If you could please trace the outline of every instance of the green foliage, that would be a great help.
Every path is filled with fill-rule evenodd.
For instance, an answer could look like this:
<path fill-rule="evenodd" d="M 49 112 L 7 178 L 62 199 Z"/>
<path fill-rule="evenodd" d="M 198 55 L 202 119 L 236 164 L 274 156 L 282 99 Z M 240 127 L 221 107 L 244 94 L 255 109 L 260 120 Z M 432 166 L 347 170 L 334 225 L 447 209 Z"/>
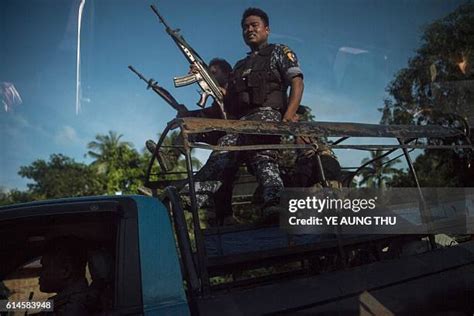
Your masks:
<path fill-rule="evenodd" d="M 459 163 L 459 158 L 456 153 L 452 151 L 445 153 L 439 151 L 431 150 L 417 157 L 414 163 L 414 167 L 416 171 L 419 182 L 422 187 L 461 187 L 470 180 L 470 170 L 466 161 Z M 389 181 L 389 185 L 395 187 L 411 187 L 416 186 L 412 176 L 406 171 L 397 171 L 393 178 Z"/>
<path fill-rule="evenodd" d="M 372 188 L 380 188 L 382 189 L 386 187 L 387 182 L 391 179 L 391 175 L 395 174 L 399 171 L 393 167 L 400 160 L 391 160 L 387 157 L 381 157 L 384 152 L 380 150 L 376 150 L 375 152 L 371 152 L 371 158 L 364 158 L 361 163 L 364 164 L 374 159 L 376 159 L 366 166 L 361 172 L 362 179 L 359 183 L 360 186 L 366 186 Z"/>
<path fill-rule="evenodd" d="M 17 203 L 21 203 L 30 202 L 36 200 L 35 196 L 31 193 L 24 191 L 20 191 L 15 189 L 9 191 L 1 188 L 0 193 L 0 206 L 5 205 Z"/>
<path fill-rule="evenodd" d="M 409 60 L 407 67 L 399 71 L 392 82 L 388 85 L 387 90 L 391 97 L 385 100 L 384 106 L 381 110 L 382 114 L 381 122 L 387 124 L 410 124 L 421 125 L 432 124 L 469 130 L 469 125 L 474 124 L 474 74 L 472 63 L 474 56 L 474 2 L 469 1 L 444 18 L 435 21 L 426 27 L 423 34 L 421 47 L 416 51 L 416 55 Z M 429 186 L 471 186 L 474 182 L 474 170 L 470 166 L 472 159 L 472 151 L 463 150 L 427 151 L 416 159 L 415 168 L 421 170 L 419 174 L 420 182 Z M 412 182 L 406 172 L 398 172 L 391 185 L 404 185 Z M 431 144 L 465 144 L 464 140 L 459 138 L 427 140 Z M 471 129 L 471 142 L 473 140 Z"/>
<path fill-rule="evenodd" d="M 95 141 L 89 142 L 87 147 L 89 148 L 88 155 L 95 159 L 91 166 L 99 174 L 105 176 L 105 188 L 107 194 L 114 194 L 117 192 L 121 192 L 125 194 L 136 193 L 139 186 L 143 185 L 143 180 L 145 173 L 143 166 L 143 161 L 137 151 L 133 149 L 131 143 L 121 141 L 122 135 L 110 130 L 108 135 L 97 135 Z"/>
<path fill-rule="evenodd" d="M 109 131 L 108 135 L 97 134 L 94 141 L 89 142 L 87 146 L 89 150 L 88 155 L 96 160 L 93 163 L 99 173 L 106 173 L 111 168 L 110 164 L 111 165 L 117 157 L 116 149 L 123 148 L 127 148 L 131 147 L 131 143 L 119 141 L 123 135 L 113 131 Z"/>
<path fill-rule="evenodd" d="M 386 100 L 383 110 L 382 123 L 409 124 L 419 124 L 426 123 L 447 125 L 454 123 L 452 118 L 441 113 L 447 114 L 454 113 L 468 119 L 473 117 L 472 101 L 474 101 L 474 92 L 472 88 L 472 82 L 474 75 L 471 64 L 474 57 L 474 2 L 469 2 L 444 18 L 438 20 L 427 26 L 422 37 L 422 46 L 416 51 L 416 55 L 409 60 L 407 68 L 401 69 L 386 89 L 392 97 Z"/>
<path fill-rule="evenodd" d="M 47 199 L 65 197 L 72 197 L 99 194 L 104 194 L 103 185 L 104 178 L 100 176 L 91 168 L 83 163 L 79 163 L 70 158 L 60 154 L 52 154 L 48 162 L 41 159 L 34 161 L 30 166 L 22 166 L 18 173 L 23 177 L 33 180 L 34 182 L 27 185 L 29 196 L 14 190 L 11 199 L 28 200 L 31 198 L 40 199 Z"/>
<path fill-rule="evenodd" d="M 132 144 L 121 140 L 123 136 L 112 130 L 106 135 L 98 135 L 87 146 L 89 150 L 87 154 L 95 160 L 89 165 L 74 161 L 74 159 L 61 154 L 52 154 L 48 160 L 39 159 L 26 166 L 22 166 L 19 171 L 19 175 L 33 181 L 27 185 L 28 190 L 20 191 L 15 189 L 9 190 L 0 187 L 0 205 L 19 203 L 47 199 L 93 195 L 112 194 L 119 192 L 126 194 L 138 194 L 138 188 L 143 185 L 147 169 L 152 155 L 144 149 L 141 153 L 134 149 Z M 174 171 L 186 171 L 186 166 L 184 158 L 178 155 Z M 165 140 L 165 144 L 176 144 L 179 133 L 171 133 Z M 200 161 L 193 158 L 193 168 L 199 168 L 201 165 Z M 160 171 L 156 163 L 153 168 L 154 173 Z M 168 175 L 169 179 L 178 178 L 178 175 Z M 165 179 L 165 176 L 160 176 L 160 179 Z"/>

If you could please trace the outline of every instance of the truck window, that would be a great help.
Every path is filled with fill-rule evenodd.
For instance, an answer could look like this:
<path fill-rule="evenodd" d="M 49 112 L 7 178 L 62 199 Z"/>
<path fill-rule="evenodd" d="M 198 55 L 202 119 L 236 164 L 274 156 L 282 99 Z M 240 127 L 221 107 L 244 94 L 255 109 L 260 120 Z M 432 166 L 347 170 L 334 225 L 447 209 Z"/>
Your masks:
<path fill-rule="evenodd" d="M 50 216 L 40 216 L 26 219 L 14 220 L 1 224 L 0 235 L 4 241 L 7 235 L 10 241 L 0 245 L 0 252 L 3 258 L 7 258 L 0 267 L 0 298 L 16 302 L 30 301 L 35 302 L 43 302 L 53 299 L 55 311 L 72 308 L 89 314 L 103 312 L 112 308 L 114 293 L 114 266 L 116 231 L 116 224 L 113 214 L 96 214 L 70 214 Z M 35 313 L 40 310 L 29 310 L 29 313 Z M 26 311 L 22 310 L 21 315 Z"/>

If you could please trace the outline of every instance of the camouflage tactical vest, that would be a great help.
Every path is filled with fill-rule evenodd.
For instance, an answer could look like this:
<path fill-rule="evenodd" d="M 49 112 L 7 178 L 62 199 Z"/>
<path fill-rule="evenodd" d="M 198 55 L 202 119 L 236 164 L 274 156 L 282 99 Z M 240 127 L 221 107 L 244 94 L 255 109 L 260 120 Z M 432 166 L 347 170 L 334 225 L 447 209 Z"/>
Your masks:
<path fill-rule="evenodd" d="M 230 89 L 235 99 L 234 103 L 237 107 L 236 111 L 238 116 L 243 116 L 261 107 L 270 107 L 283 112 L 287 105 L 287 101 L 286 90 L 283 85 L 281 79 L 272 70 L 270 66 L 272 53 L 275 45 L 271 44 L 262 49 L 255 55 L 251 55 L 237 63 L 232 74 L 230 82 Z"/>

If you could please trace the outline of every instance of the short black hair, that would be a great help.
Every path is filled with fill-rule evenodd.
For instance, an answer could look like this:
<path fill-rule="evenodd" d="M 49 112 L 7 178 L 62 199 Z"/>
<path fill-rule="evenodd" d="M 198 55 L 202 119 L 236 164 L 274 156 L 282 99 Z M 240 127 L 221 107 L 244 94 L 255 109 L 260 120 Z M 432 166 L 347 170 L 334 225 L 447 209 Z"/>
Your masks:
<path fill-rule="evenodd" d="M 243 26 L 245 19 L 250 16 L 256 16 L 260 17 L 263 21 L 265 25 L 265 26 L 269 26 L 269 19 L 267 14 L 262 10 L 258 8 L 248 7 L 244 12 L 242 16 L 241 22 L 241 26 Z"/>
<path fill-rule="evenodd" d="M 232 70 L 232 66 L 224 59 L 219 58 L 215 58 L 211 60 L 209 64 L 209 67 L 213 66 L 217 66 L 218 67 L 226 74 L 230 74 Z"/>

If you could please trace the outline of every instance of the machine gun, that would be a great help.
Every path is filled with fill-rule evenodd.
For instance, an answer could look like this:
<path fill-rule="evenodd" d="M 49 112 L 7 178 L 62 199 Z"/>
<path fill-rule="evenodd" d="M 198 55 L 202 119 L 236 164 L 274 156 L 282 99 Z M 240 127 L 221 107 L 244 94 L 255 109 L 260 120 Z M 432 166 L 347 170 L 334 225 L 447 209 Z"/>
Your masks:
<path fill-rule="evenodd" d="M 174 78 L 174 83 L 175 87 L 180 87 L 192 84 L 197 82 L 202 90 L 199 101 L 196 104 L 202 108 L 204 107 L 209 96 L 212 96 L 214 100 L 217 104 L 220 110 L 222 118 L 226 119 L 226 115 L 223 104 L 223 95 L 216 80 L 211 74 L 207 65 L 197 53 L 184 39 L 180 33 L 180 29 L 171 29 L 157 10 L 153 4 L 151 8 L 158 17 L 161 23 L 163 23 L 166 28 L 166 32 L 170 35 L 173 40 L 184 55 L 190 64 L 194 66 L 197 72 L 192 74 Z"/>
<path fill-rule="evenodd" d="M 154 79 L 147 79 L 133 67 L 129 65 L 128 68 L 138 76 L 139 78 L 147 83 L 147 89 L 151 89 L 161 97 L 172 107 L 179 113 L 183 113 L 188 112 L 188 110 L 185 105 L 178 103 L 177 101 L 167 90 L 160 86 L 158 84 Z"/>

